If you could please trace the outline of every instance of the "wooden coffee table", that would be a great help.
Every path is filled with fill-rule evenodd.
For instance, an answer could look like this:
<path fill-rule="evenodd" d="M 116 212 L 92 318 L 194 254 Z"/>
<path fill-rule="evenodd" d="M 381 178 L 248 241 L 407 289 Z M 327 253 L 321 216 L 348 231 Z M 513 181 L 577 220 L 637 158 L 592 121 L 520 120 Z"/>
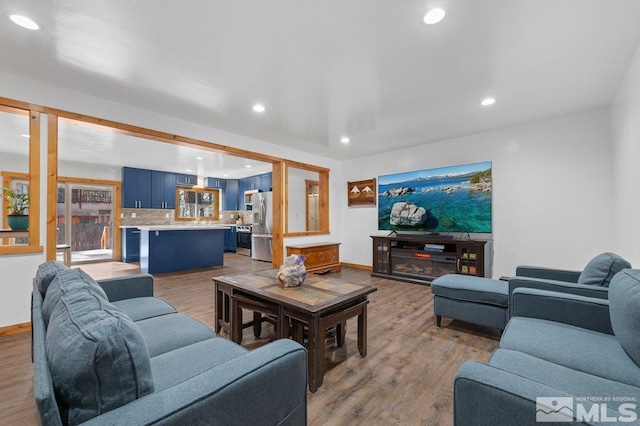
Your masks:
<path fill-rule="evenodd" d="M 216 333 L 223 327 L 228 332 L 231 339 L 238 342 L 242 339 L 241 306 L 250 309 L 253 303 L 258 308 L 270 311 L 277 317 L 276 323 L 282 325 L 277 331 L 278 337 L 286 337 L 290 335 L 299 342 L 303 342 L 303 328 L 308 328 L 308 361 L 309 389 L 314 393 L 322 383 L 325 370 L 325 332 L 328 327 L 339 326 L 338 335 L 344 331 L 341 325 L 351 318 L 358 317 L 358 349 L 361 356 L 367 356 L 367 315 L 368 295 L 378 289 L 373 286 L 348 282 L 323 276 L 309 275 L 301 286 L 292 288 L 283 288 L 276 279 L 277 269 L 271 269 L 232 276 L 214 277 L 216 299 L 215 314 Z M 292 325 L 291 331 L 288 324 Z"/>

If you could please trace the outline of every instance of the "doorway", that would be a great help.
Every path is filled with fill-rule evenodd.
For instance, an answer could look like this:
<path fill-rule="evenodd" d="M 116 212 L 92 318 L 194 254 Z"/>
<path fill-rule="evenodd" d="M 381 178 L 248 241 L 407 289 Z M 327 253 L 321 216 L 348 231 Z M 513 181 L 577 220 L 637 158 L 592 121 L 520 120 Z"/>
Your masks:
<path fill-rule="evenodd" d="M 71 263 L 79 263 L 101 261 L 109 261 L 113 260 L 114 232 L 114 202 L 115 186 L 92 183 L 59 182 L 57 189 L 57 209 L 56 222 L 57 230 L 57 244 L 68 244 L 71 248 Z"/>

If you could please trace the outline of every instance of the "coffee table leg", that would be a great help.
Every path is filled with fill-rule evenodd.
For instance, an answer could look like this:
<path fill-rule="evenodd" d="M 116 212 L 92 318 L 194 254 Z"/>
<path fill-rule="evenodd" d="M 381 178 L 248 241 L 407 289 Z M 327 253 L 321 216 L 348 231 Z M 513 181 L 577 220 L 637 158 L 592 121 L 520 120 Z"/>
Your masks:
<path fill-rule="evenodd" d="M 218 285 L 219 284 L 215 283 L 215 302 L 216 300 L 215 309 L 215 317 L 214 332 L 219 333 L 221 329 L 221 324 L 223 308 L 223 296 L 222 292 L 218 289 Z"/>
<path fill-rule="evenodd" d="M 230 337 L 232 341 L 238 344 L 241 344 L 242 338 L 242 310 L 238 306 L 238 304 L 232 297 L 230 302 L 231 306 L 231 310 L 230 317 L 231 326 Z"/>
<path fill-rule="evenodd" d="M 346 336 L 346 321 L 344 321 L 336 325 L 336 346 L 341 348 L 344 344 Z"/>
<path fill-rule="evenodd" d="M 254 335 L 256 338 L 260 338 L 262 330 L 262 314 L 258 312 L 254 312 L 253 315 L 253 325 Z"/>
<path fill-rule="evenodd" d="M 279 307 L 276 324 L 276 339 L 286 338 L 290 337 L 289 336 L 289 323 L 288 319 L 284 316 L 284 312 L 281 304 Z"/>
<path fill-rule="evenodd" d="M 362 308 L 361 312 L 358 316 L 358 349 L 361 356 L 365 357 L 367 353 L 367 305 L 365 304 Z"/>
<path fill-rule="evenodd" d="M 320 319 L 317 315 L 310 318 L 309 325 L 308 358 L 309 380 L 309 389 L 313 394 L 322 385 L 324 372 L 323 367 L 324 351 L 325 347 L 324 340 L 323 331 L 320 326 Z"/>

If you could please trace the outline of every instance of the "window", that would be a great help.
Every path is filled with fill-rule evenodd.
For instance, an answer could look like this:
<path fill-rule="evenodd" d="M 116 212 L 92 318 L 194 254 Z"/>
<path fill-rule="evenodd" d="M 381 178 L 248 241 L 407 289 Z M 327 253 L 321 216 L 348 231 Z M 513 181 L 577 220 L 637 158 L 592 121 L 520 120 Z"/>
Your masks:
<path fill-rule="evenodd" d="M 0 170 L 3 188 L 9 188 L 17 194 L 28 194 L 29 208 L 23 211 L 26 215 L 27 229 L 20 231 L 11 230 L 8 219 L 9 213 L 7 209 L 9 202 L 3 195 L 2 204 L 2 222 L 0 226 L 0 254 L 12 254 L 41 252 L 42 248 L 39 244 L 39 194 L 40 172 L 39 166 L 40 124 L 40 113 L 36 111 L 31 111 L 27 108 L 26 104 L 0 99 L 0 124 L 3 136 L 0 140 Z"/>
<path fill-rule="evenodd" d="M 213 190 L 189 188 L 183 188 L 177 187 L 176 192 L 177 200 L 175 214 L 175 219 L 184 221 L 203 220 L 207 221 L 209 220 L 214 221 L 219 219 L 219 204 L 220 194 L 219 190 Z"/>

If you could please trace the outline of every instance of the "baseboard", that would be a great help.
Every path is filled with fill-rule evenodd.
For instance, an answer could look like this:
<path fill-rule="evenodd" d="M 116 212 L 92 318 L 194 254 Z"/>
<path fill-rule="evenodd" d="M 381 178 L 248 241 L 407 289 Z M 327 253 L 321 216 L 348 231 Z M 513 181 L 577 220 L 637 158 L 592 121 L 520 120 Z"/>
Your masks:
<path fill-rule="evenodd" d="M 372 266 L 363 265 L 359 264 L 354 264 L 350 263 L 340 262 L 341 264 L 341 266 L 348 267 L 356 269 L 366 270 L 370 271 L 372 270 Z"/>
<path fill-rule="evenodd" d="M 30 332 L 31 328 L 31 322 L 23 323 L 2 327 L 0 327 L 0 337 L 2 337 L 17 334 L 26 332 Z"/>

